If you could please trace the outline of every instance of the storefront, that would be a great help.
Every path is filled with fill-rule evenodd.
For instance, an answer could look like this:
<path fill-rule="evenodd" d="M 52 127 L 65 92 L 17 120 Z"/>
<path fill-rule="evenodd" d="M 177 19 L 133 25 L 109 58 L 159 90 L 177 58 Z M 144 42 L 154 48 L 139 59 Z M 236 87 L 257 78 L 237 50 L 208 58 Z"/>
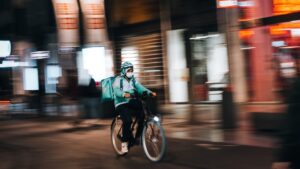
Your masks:
<path fill-rule="evenodd" d="M 197 103 L 218 102 L 222 100 L 221 92 L 226 85 L 225 78 L 228 71 L 227 51 L 226 47 L 224 34 L 218 32 L 217 15 L 216 5 L 214 1 L 172 1 L 169 7 L 171 29 L 166 32 L 167 44 L 166 42 L 167 56 L 168 84 L 169 101 L 172 103 Z"/>
<path fill-rule="evenodd" d="M 224 89 L 228 84 L 228 75 L 229 71 L 228 58 L 227 47 L 225 44 L 225 38 L 224 34 L 216 33 L 211 33 L 206 35 L 200 34 L 195 34 L 190 37 L 191 49 L 193 68 L 193 73 L 192 73 L 194 80 L 193 79 L 195 92 L 194 95 L 194 101 L 222 101 L 222 93 Z"/>
<path fill-rule="evenodd" d="M 162 2 L 155 1 L 156 3 L 149 1 L 138 2 L 132 1 L 128 1 L 129 6 L 123 6 L 120 0 L 115 0 L 109 5 L 113 7 L 110 9 L 111 17 L 108 23 L 114 44 L 115 58 L 115 62 L 117 73 L 122 61 L 132 61 L 136 66 L 136 76 L 141 83 L 159 93 L 160 100 L 169 103 L 206 102 L 208 101 L 218 102 L 222 100 L 222 91 L 227 84 L 228 67 L 227 54 L 228 56 L 224 33 L 218 33 L 217 26 L 216 5 L 214 1 L 200 1 L 196 0 L 190 1 L 173 1 L 168 4 L 166 1 Z M 137 11 L 138 15 L 134 15 L 130 12 L 125 11 Z M 208 19 L 203 20 L 204 17 Z"/>
<path fill-rule="evenodd" d="M 294 15 L 299 12 L 300 2 L 295 0 L 281 1 L 283 0 L 274 0 L 262 1 L 254 0 L 246 6 L 239 6 L 240 14 L 240 21 L 242 28 L 239 33 L 242 42 L 241 47 L 246 61 L 247 79 L 249 101 L 258 102 L 282 101 L 283 95 L 292 81 L 296 74 L 297 68 L 297 64 L 296 60 L 299 56 L 300 52 L 300 23 Z"/>
<path fill-rule="evenodd" d="M 107 22 L 109 34 L 112 41 L 114 54 L 114 68 L 116 75 L 119 74 L 122 62 L 128 61 L 133 63 L 135 76 L 139 82 L 143 84 L 146 87 L 158 93 L 158 100 L 164 102 L 166 97 L 167 75 L 164 58 L 163 47 L 163 40 L 162 33 L 160 29 L 160 2 L 157 0 L 146 0 L 140 1 L 130 0 L 125 3 L 121 0 L 113 0 L 106 3 L 106 12 L 108 16 Z"/>
<path fill-rule="evenodd" d="M 133 36 L 123 36 L 120 41 L 116 42 L 116 64 L 117 62 L 116 68 L 117 72 L 120 72 L 120 64 L 126 61 L 130 61 L 134 66 L 135 77 L 136 77 L 138 81 L 148 88 L 159 93 L 159 100 L 163 101 L 165 96 L 164 89 L 164 85 L 165 75 L 163 61 L 162 48 L 162 44 L 161 35 L 158 33 L 148 33 L 143 35 Z"/>

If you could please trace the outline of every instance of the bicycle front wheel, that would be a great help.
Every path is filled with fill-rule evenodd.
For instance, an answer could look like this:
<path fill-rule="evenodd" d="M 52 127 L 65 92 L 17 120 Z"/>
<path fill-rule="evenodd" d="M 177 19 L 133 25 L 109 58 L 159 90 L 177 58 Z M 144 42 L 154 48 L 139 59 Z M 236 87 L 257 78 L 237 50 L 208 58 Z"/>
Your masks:
<path fill-rule="evenodd" d="M 122 128 L 123 130 L 122 126 L 123 122 L 122 121 L 119 117 L 116 117 L 113 121 L 111 127 L 111 138 L 112 144 L 114 149 L 118 156 L 119 155 L 124 155 L 127 153 L 122 152 L 122 144 L 121 146 L 122 142 L 121 140 L 122 138 Z"/>
<path fill-rule="evenodd" d="M 164 130 L 160 123 L 155 121 L 151 121 L 147 122 L 143 130 L 142 137 L 142 145 L 145 153 L 147 157 L 150 161 L 157 162 L 161 160 L 164 156 L 166 149 L 166 139 Z"/>

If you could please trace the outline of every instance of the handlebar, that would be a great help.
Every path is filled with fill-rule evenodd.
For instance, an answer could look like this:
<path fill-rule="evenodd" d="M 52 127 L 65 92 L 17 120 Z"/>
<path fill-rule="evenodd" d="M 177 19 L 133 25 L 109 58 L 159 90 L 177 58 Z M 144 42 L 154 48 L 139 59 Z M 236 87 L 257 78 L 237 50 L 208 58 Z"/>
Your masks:
<path fill-rule="evenodd" d="M 145 99 L 149 97 L 156 97 L 152 94 L 154 93 L 149 93 L 145 91 L 144 91 L 141 96 L 143 100 L 144 99 Z"/>
<path fill-rule="evenodd" d="M 155 97 L 152 93 L 148 93 L 147 91 L 145 91 L 141 94 L 143 95 L 139 95 L 137 91 L 135 89 L 133 93 L 128 93 L 130 94 L 130 98 L 135 99 L 140 99 L 144 100 L 148 98 L 149 97 Z"/>

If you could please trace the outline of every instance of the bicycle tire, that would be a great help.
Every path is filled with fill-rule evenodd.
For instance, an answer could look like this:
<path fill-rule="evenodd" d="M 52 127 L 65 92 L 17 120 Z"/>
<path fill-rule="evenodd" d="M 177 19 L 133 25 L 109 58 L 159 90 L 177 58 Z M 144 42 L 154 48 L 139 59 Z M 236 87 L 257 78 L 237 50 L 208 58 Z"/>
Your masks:
<path fill-rule="evenodd" d="M 122 156 L 128 154 L 123 152 L 121 150 L 122 145 L 121 147 L 121 141 L 120 136 L 121 138 L 120 134 L 122 134 L 122 123 L 123 123 L 121 119 L 119 117 L 115 117 L 111 125 L 111 141 L 113 148 L 115 151 L 117 155 Z"/>
<path fill-rule="evenodd" d="M 150 121 L 145 124 L 142 134 L 142 146 L 145 154 L 150 161 L 154 162 L 158 162 L 162 160 L 165 154 L 167 145 L 166 139 L 165 132 L 163 128 L 160 124 L 160 123 L 153 120 Z M 157 136 L 154 130 L 154 127 L 159 131 Z M 161 144 L 158 148 L 157 144 L 159 142 L 161 142 Z M 152 147 L 152 150 L 149 148 Z M 157 137 L 158 135 L 159 137 L 159 138 Z"/>

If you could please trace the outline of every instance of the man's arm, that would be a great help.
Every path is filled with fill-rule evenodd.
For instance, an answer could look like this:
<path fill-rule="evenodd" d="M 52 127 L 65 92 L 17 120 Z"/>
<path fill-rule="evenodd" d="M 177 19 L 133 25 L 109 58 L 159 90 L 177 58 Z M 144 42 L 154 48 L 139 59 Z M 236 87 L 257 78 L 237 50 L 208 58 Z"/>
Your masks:
<path fill-rule="evenodd" d="M 154 93 L 148 89 L 141 84 L 137 81 L 135 79 L 135 87 L 136 89 L 139 94 L 143 94 L 143 92 L 147 92 L 147 94 L 149 94 Z"/>

